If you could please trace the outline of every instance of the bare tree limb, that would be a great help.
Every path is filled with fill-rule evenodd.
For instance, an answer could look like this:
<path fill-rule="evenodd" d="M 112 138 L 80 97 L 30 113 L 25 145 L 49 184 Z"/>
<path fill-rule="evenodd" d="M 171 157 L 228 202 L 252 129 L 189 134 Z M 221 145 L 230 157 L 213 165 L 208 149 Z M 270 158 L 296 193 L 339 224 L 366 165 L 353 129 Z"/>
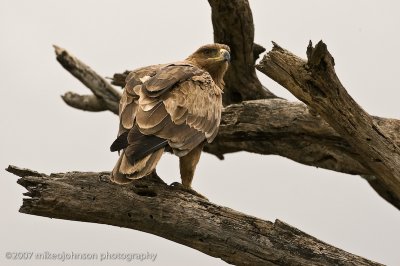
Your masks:
<path fill-rule="evenodd" d="M 352 147 L 355 152 L 354 158 L 371 171 L 376 178 L 374 185 L 378 184 L 381 191 L 380 195 L 400 210 L 400 148 L 374 120 L 371 116 L 358 105 L 347 92 L 336 75 L 334 68 L 334 60 L 328 51 L 326 45 L 321 41 L 314 47 L 310 44 L 307 50 L 308 61 L 304 60 L 275 44 L 272 50 L 263 59 L 256 68 L 264 73 L 287 89 L 298 98 L 320 114 Z"/>
<path fill-rule="evenodd" d="M 155 176 L 150 176 L 126 186 L 114 184 L 109 181 L 109 172 L 73 172 L 53 174 L 49 176 L 27 169 L 22 169 L 10 165 L 6 170 L 21 177 L 17 182 L 27 189 L 20 212 L 47 217 L 112 225 L 129 228 L 153 234 L 196 249 L 206 254 L 236 265 L 380 265 L 327 244 L 281 221 L 269 222 L 212 203 L 183 191 L 168 186 Z"/>
<path fill-rule="evenodd" d="M 124 88 L 126 84 L 126 82 L 125 81 L 128 75 L 131 71 L 127 70 L 126 70 L 122 73 L 115 73 L 111 79 L 111 84 L 115 85 L 116 86 L 120 86 L 118 87 Z"/>
<path fill-rule="evenodd" d="M 101 103 L 101 105 L 105 105 L 107 109 L 112 111 L 114 113 L 118 113 L 118 103 L 121 96 L 120 92 L 113 88 L 105 79 L 100 76 L 88 66 L 82 62 L 74 56 L 70 54 L 64 49 L 54 45 L 57 61 L 69 72 L 75 77 L 82 82 L 85 86 L 91 90 Z M 73 104 L 73 107 L 77 108 L 86 106 L 84 103 L 80 104 L 76 101 L 69 101 L 69 103 Z"/>
<path fill-rule="evenodd" d="M 250 100 L 266 98 L 274 98 L 276 96 L 262 86 L 256 75 L 254 66 L 259 54 L 265 51 L 263 47 L 254 43 L 254 27 L 252 13 L 249 4 L 247 0 L 234 0 L 230 1 L 220 0 L 208 0 L 212 10 L 212 21 L 214 32 L 214 41 L 218 43 L 223 43 L 229 45 L 231 49 L 231 54 L 232 58 L 230 66 L 224 78 L 226 84 L 223 96 L 223 101 L 225 106 L 233 103 L 237 103 L 246 100 Z"/>
<path fill-rule="evenodd" d="M 220 158 L 227 153 L 242 151 L 246 151 L 261 154 L 274 154 L 283 156 L 306 165 L 314 166 L 350 174 L 373 175 L 369 168 L 365 167 L 354 158 L 358 156 L 356 151 L 319 116 L 312 115 L 303 103 L 289 101 L 282 99 L 265 99 L 263 100 L 246 101 L 239 104 L 233 104 L 224 108 L 218 136 L 212 143 L 205 146 L 205 151 L 214 154 Z M 400 120 L 374 117 L 374 121 L 390 136 L 400 145 Z"/>
<path fill-rule="evenodd" d="M 80 95 L 73 92 L 68 92 L 61 96 L 65 103 L 70 106 L 74 108 L 86 111 L 90 111 L 95 112 L 104 111 L 108 110 L 106 105 L 105 105 L 104 101 L 99 100 L 98 96 L 92 95 Z M 119 114 L 114 112 L 115 111 L 114 109 L 110 111 L 116 114 Z"/>

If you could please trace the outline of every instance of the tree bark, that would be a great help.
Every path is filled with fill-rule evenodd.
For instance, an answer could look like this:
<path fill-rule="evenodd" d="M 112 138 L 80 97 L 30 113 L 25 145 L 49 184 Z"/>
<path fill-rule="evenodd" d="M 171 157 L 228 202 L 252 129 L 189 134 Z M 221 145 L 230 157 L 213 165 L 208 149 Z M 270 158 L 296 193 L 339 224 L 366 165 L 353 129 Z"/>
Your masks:
<path fill-rule="evenodd" d="M 254 65 L 259 55 L 266 50 L 263 47 L 254 43 L 254 27 L 252 13 L 249 4 L 247 0 L 234 0 L 230 1 L 220 0 L 208 0 L 212 10 L 212 21 L 214 32 L 214 41 L 217 43 L 223 43 L 228 45 L 231 49 L 231 64 L 224 78 L 225 86 L 223 97 L 224 106 L 234 103 L 238 103 L 242 101 L 248 100 L 268 98 L 275 98 L 275 95 L 262 86 L 256 75 Z"/>
<path fill-rule="evenodd" d="M 121 96 L 120 92 L 113 88 L 105 79 L 100 76 L 88 66 L 62 48 L 54 45 L 57 61 L 69 72 L 80 81 L 88 88 L 89 88 L 96 97 L 92 97 L 88 99 L 88 97 L 69 92 L 62 97 L 67 104 L 73 107 L 89 111 L 94 111 L 109 110 L 118 115 L 119 101 Z"/>
<path fill-rule="evenodd" d="M 246 101 L 239 104 L 233 104 L 224 108 L 218 136 L 212 143 L 205 146 L 205 151 L 214 154 L 219 158 L 223 158 L 223 154 L 240 151 L 244 151 L 262 154 L 273 154 L 282 156 L 303 164 L 350 174 L 369 176 L 375 174 L 356 159 L 358 156 L 357 151 L 319 116 L 313 115 L 304 103 L 292 102 L 281 99 L 265 99 L 263 100 Z M 400 120 L 374 117 L 374 122 L 400 146 Z"/>
<path fill-rule="evenodd" d="M 105 104 L 103 100 L 102 102 L 96 95 L 80 95 L 76 93 L 72 92 L 66 92 L 65 94 L 61 96 L 65 103 L 70 106 L 74 108 L 86 111 L 97 112 L 109 110 Z M 117 111 L 112 108 L 112 112 Z"/>
<path fill-rule="evenodd" d="M 303 60 L 275 44 L 272 50 L 263 59 L 256 68 L 283 86 L 298 98 L 320 114 L 323 119 L 350 144 L 354 152 L 354 158 L 362 164 L 372 172 L 374 184 L 379 187 L 380 195 L 399 209 L 400 205 L 400 148 L 392 138 L 376 123 L 372 117 L 357 104 L 347 92 L 336 75 L 334 68 L 334 60 L 328 51 L 326 45 L 321 41 L 314 48 L 310 42 L 307 52 L 308 61 Z"/>
<path fill-rule="evenodd" d="M 6 170 L 21 177 L 17 183 L 28 189 L 19 212 L 53 218 L 90 222 L 129 228 L 157 235 L 192 248 L 235 265 L 381 265 L 327 244 L 281 221 L 269 222 L 217 205 L 198 197 L 167 185 L 154 175 L 136 181 L 132 184 L 123 186 L 109 182 L 109 172 L 73 172 L 45 175 L 32 170 L 9 166 Z"/>

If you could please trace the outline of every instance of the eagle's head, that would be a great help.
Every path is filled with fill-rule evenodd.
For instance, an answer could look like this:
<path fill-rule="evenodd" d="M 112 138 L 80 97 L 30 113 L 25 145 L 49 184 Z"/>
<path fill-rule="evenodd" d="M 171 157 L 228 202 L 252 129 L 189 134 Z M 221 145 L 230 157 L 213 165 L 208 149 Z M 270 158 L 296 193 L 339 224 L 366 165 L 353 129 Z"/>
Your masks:
<path fill-rule="evenodd" d="M 223 78 L 226 71 L 228 67 L 230 60 L 230 47 L 224 44 L 215 43 L 213 44 L 208 44 L 201 47 L 192 54 L 186 60 L 200 68 L 210 73 L 213 79 L 220 87 L 223 86 Z"/>

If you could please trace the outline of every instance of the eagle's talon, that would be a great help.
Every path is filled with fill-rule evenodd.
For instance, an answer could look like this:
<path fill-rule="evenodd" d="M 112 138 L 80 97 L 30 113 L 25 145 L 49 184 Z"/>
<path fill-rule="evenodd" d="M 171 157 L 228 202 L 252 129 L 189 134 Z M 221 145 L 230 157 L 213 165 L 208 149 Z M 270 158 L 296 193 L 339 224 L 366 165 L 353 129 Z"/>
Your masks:
<path fill-rule="evenodd" d="M 185 187 L 185 186 L 178 182 L 174 182 L 170 184 L 170 187 L 184 191 L 193 195 L 199 197 L 208 201 L 209 201 L 208 198 L 194 190 L 195 189 Z"/>

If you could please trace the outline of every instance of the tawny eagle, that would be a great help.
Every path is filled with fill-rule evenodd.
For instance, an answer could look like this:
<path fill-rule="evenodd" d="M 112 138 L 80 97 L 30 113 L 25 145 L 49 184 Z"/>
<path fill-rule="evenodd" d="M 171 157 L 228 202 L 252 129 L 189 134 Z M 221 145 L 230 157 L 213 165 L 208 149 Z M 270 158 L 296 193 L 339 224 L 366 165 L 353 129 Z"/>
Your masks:
<path fill-rule="evenodd" d="M 230 49 L 227 45 L 214 43 L 202 46 L 196 51 L 183 61 L 168 64 L 149 66 L 132 71 L 126 78 L 126 83 L 119 106 L 119 114 L 120 120 L 118 137 L 111 146 L 111 151 L 122 151 L 118 160 L 112 172 L 111 180 L 117 183 L 128 183 L 152 173 L 165 150 L 169 150 L 179 157 L 180 163 L 180 171 L 183 188 L 192 191 L 191 185 L 195 169 L 199 159 L 205 141 L 210 143 L 216 137 L 221 118 L 223 85 L 223 78 L 230 60 Z"/>

